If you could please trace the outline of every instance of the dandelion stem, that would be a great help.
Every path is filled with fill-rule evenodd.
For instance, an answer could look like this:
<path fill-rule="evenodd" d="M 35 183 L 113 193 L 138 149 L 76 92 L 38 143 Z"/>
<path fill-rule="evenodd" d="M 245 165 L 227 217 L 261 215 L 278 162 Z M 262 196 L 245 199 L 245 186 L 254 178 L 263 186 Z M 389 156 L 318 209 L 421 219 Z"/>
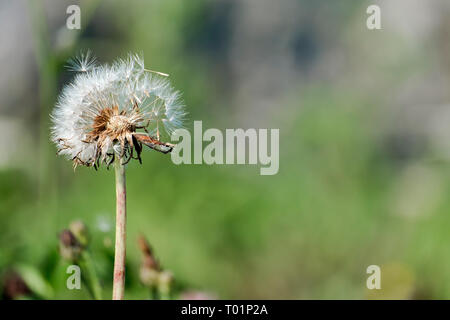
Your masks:
<path fill-rule="evenodd" d="M 115 251 L 114 271 L 113 290 L 113 300 L 121 300 L 124 298 L 125 276 L 126 243 L 126 189 L 125 168 L 120 159 L 116 157 L 115 169 L 116 191 L 116 228 Z"/>

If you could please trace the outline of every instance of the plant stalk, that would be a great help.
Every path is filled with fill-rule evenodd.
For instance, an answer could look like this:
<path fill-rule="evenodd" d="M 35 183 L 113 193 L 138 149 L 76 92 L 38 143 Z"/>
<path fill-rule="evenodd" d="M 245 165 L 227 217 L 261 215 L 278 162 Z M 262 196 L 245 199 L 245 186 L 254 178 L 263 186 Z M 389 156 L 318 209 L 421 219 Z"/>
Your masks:
<path fill-rule="evenodd" d="M 123 300 L 124 296 L 125 280 L 125 271 L 126 249 L 126 187 L 125 168 L 118 156 L 115 163 L 116 196 L 116 226 L 115 251 L 114 270 L 113 291 L 112 300 Z"/>
<path fill-rule="evenodd" d="M 83 266 L 87 273 L 87 278 L 86 276 L 85 280 L 93 298 L 96 300 L 102 300 L 102 291 L 99 279 L 96 272 L 93 262 L 93 260 L 89 253 L 85 250 L 82 254 L 82 258 L 80 264 Z"/>

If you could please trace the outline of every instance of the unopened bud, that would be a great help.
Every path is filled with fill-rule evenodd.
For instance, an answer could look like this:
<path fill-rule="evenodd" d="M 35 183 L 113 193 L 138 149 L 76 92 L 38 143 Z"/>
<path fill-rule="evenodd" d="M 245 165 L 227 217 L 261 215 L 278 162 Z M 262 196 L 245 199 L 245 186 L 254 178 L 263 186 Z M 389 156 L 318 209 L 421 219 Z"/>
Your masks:
<path fill-rule="evenodd" d="M 86 247 L 88 243 L 89 239 L 89 236 L 87 228 L 85 224 L 81 221 L 77 220 L 70 223 L 69 229 L 73 234 L 81 245 L 81 246 Z"/>
<path fill-rule="evenodd" d="M 138 239 L 138 244 L 142 254 L 142 257 L 140 271 L 140 279 L 142 283 L 146 286 L 151 288 L 155 288 L 159 285 L 159 281 L 160 267 L 157 261 L 154 256 L 150 246 L 146 239 L 141 235 Z"/>
<path fill-rule="evenodd" d="M 65 259 L 73 262 L 78 260 L 81 254 L 82 248 L 76 237 L 75 238 L 74 234 L 69 230 L 66 229 L 61 232 L 59 236 L 60 240 L 60 252 L 61 256 Z"/>
<path fill-rule="evenodd" d="M 161 296 L 166 296 L 167 298 L 170 294 L 171 286 L 174 280 L 173 275 L 170 271 L 162 271 L 159 273 L 158 282 L 158 289 L 160 293 Z"/>
<path fill-rule="evenodd" d="M 140 274 L 139 274 L 141 282 L 146 286 L 150 288 L 153 288 L 157 286 L 159 281 L 159 271 L 154 269 L 149 268 L 144 266 L 141 266 L 140 270 Z"/>
<path fill-rule="evenodd" d="M 150 246 L 147 240 L 141 235 L 138 239 L 138 244 L 140 249 L 142 253 L 142 265 L 146 266 L 147 268 L 152 269 L 159 270 L 160 268 L 159 264 L 155 257 L 154 256 Z"/>
<path fill-rule="evenodd" d="M 3 298 L 7 300 L 18 299 L 22 298 L 27 295 L 31 294 L 31 291 L 21 276 L 17 272 L 13 271 L 9 271 L 6 275 L 3 280 Z"/>

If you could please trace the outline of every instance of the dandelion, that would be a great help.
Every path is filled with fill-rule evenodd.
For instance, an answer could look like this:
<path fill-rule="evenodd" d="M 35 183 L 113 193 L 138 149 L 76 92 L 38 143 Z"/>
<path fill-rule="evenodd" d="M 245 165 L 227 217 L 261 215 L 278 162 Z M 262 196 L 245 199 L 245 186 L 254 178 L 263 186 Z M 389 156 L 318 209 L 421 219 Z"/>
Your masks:
<path fill-rule="evenodd" d="M 113 295 L 113 299 L 123 299 L 125 266 L 125 239 L 126 203 L 125 166 L 132 158 L 142 163 L 141 154 L 144 146 L 163 153 L 171 152 L 175 145 L 160 141 L 164 135 L 169 135 L 176 129 L 181 127 L 185 116 L 184 106 L 181 102 L 180 93 L 172 88 L 165 74 L 146 69 L 142 56 L 129 54 L 125 59 L 119 59 L 110 65 L 97 65 L 96 59 L 88 52 L 68 62 L 69 69 L 77 73 L 72 82 L 63 88 L 51 117 L 53 124 L 51 131 L 51 139 L 56 144 L 58 153 L 73 161 L 74 169 L 79 165 L 97 168 L 104 164 L 108 167 L 115 162 L 116 184 L 116 238 Z"/>

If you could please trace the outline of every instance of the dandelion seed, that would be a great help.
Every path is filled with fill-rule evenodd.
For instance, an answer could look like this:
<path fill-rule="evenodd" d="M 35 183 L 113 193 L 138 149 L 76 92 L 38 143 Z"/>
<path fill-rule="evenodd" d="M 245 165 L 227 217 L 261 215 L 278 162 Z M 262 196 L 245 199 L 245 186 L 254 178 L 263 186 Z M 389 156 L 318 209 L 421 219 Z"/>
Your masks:
<path fill-rule="evenodd" d="M 68 70 L 75 72 L 87 72 L 91 70 L 96 67 L 96 62 L 97 64 L 96 58 L 91 54 L 93 53 L 89 50 L 85 52 L 81 52 L 77 57 L 69 59 L 67 66 Z"/>

